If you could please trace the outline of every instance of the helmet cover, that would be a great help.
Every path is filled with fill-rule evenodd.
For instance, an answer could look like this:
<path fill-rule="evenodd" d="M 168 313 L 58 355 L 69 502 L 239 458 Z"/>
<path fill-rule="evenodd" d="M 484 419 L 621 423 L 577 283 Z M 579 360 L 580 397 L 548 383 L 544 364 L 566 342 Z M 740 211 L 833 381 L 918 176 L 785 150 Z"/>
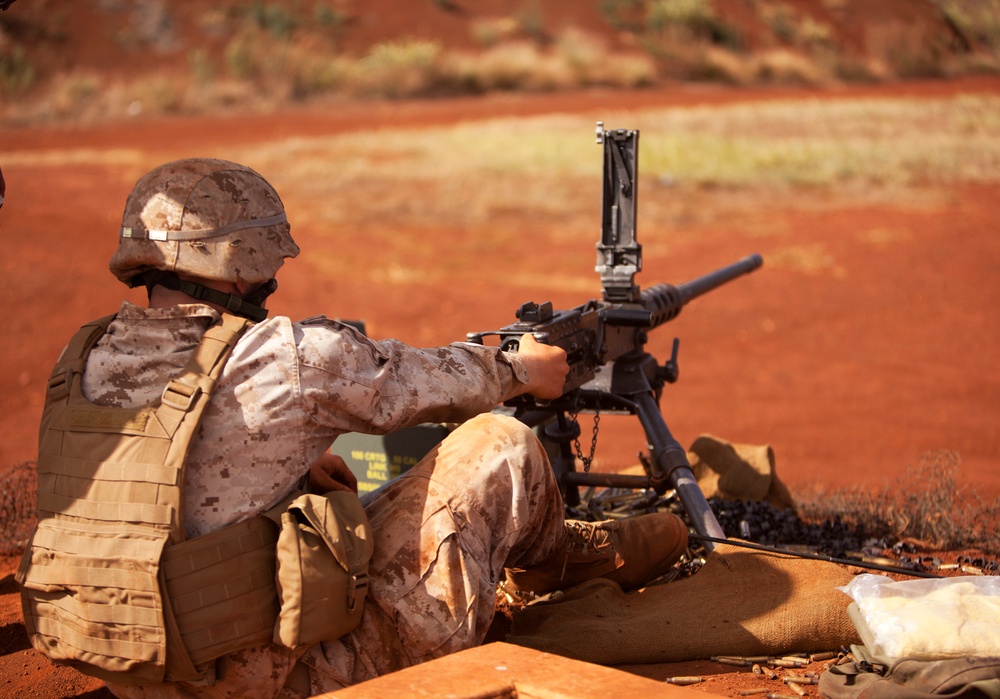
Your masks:
<path fill-rule="evenodd" d="M 221 159 L 193 158 L 170 162 L 155 168 L 139 179 L 127 199 L 119 233 L 119 245 L 109 264 L 110 270 L 121 281 L 129 283 L 139 274 L 154 269 L 208 279 L 241 283 L 259 283 L 273 278 L 285 259 L 295 257 L 300 251 L 292 238 L 281 200 L 272 186 L 251 168 Z"/>

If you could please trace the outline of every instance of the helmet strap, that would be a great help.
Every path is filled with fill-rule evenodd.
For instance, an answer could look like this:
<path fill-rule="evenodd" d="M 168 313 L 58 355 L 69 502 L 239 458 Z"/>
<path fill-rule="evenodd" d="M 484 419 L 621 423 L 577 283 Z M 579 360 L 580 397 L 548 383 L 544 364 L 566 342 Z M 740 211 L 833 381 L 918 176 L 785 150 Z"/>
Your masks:
<path fill-rule="evenodd" d="M 181 279 L 176 273 L 159 270 L 149 270 L 130 279 L 129 286 L 134 287 L 143 284 L 146 288 L 148 297 L 152 295 L 153 288 L 158 285 L 174 291 L 179 291 L 199 301 L 205 301 L 225 308 L 228 312 L 255 322 L 263 321 L 268 316 L 268 310 L 262 307 L 263 301 L 277 289 L 277 281 L 272 278 L 244 298 L 236 295 L 222 292 L 188 280 Z"/>

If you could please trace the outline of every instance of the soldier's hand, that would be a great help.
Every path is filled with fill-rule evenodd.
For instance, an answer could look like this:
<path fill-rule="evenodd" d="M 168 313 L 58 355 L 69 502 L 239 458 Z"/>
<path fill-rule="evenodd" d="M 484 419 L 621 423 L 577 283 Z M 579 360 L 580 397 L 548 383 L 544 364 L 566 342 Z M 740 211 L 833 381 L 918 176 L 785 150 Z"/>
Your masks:
<path fill-rule="evenodd" d="M 310 492 L 321 494 L 333 491 L 345 491 L 357 494 L 358 490 L 357 479 L 341 457 L 326 451 L 309 469 L 309 484 Z"/>
<path fill-rule="evenodd" d="M 521 337 L 518 350 L 518 355 L 528 372 L 530 381 L 524 388 L 523 392 L 542 399 L 555 399 L 562 395 L 564 385 L 569 369 L 565 350 L 560 347 L 537 342 L 532 335 L 526 334 Z"/>

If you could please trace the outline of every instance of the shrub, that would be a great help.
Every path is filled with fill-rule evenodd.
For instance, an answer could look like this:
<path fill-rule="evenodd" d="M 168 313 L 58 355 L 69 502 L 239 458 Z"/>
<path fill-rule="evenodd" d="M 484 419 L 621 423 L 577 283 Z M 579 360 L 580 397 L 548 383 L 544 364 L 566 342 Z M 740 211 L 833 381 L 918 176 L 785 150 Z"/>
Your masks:
<path fill-rule="evenodd" d="M 903 477 L 876 492 L 859 488 L 839 491 L 803 504 L 803 513 L 814 519 L 834 517 L 863 527 L 873 536 L 890 536 L 899 539 L 915 539 L 934 549 L 942 550 L 979 549 L 991 555 L 1000 554 L 1000 503 L 984 501 L 978 494 L 960 491 L 956 484 L 956 476 L 960 463 L 960 456 L 951 450 L 925 453 L 917 466 L 908 468 Z"/>
<path fill-rule="evenodd" d="M 11 49 L 0 55 L 0 96 L 6 100 L 14 98 L 28 91 L 33 84 L 36 76 L 35 68 L 27 59 L 23 47 L 16 45 Z"/>
<path fill-rule="evenodd" d="M 249 11 L 249 16 L 259 28 L 265 30 L 277 38 L 288 38 L 299 25 L 300 21 L 297 16 L 282 5 L 265 3 L 260 0 L 255 0 Z"/>
<path fill-rule="evenodd" d="M 995 54 L 1000 52 L 1000 0 L 939 0 L 939 4 L 944 15 L 956 29 L 972 42 Z"/>
<path fill-rule="evenodd" d="M 421 94 L 430 91 L 440 82 L 442 48 L 437 42 L 413 40 L 396 42 L 387 42 L 374 46 L 368 55 L 364 57 L 351 73 L 350 80 L 355 90 L 366 96 L 399 97 Z"/>

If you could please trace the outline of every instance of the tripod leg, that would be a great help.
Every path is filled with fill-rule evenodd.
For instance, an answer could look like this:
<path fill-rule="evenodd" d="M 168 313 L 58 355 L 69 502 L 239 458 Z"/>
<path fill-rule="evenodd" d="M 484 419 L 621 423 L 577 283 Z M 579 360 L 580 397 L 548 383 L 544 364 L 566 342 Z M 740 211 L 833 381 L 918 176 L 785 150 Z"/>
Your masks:
<path fill-rule="evenodd" d="M 674 488 L 693 524 L 695 531 L 701 535 L 725 540 L 726 536 L 696 481 L 685 451 L 673 436 L 666 424 L 651 392 L 633 396 L 638 409 L 638 416 L 648 439 L 653 460 L 651 465 L 654 472 L 651 478 L 652 485 L 659 491 L 662 487 L 665 491 L 667 482 Z M 714 550 L 715 543 L 705 540 L 706 551 Z"/>

